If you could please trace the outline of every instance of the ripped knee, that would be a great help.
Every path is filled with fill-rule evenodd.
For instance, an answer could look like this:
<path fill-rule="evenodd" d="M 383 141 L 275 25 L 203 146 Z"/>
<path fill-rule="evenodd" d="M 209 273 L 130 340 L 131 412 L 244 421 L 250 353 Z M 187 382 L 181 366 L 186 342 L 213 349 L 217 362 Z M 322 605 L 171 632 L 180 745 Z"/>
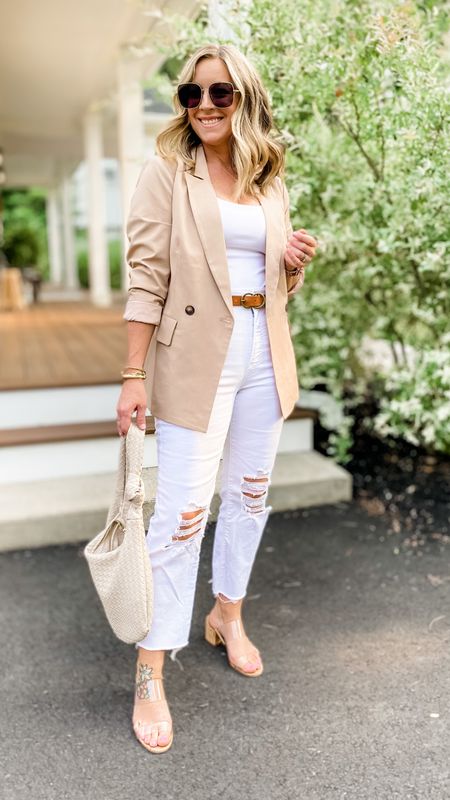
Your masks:
<path fill-rule="evenodd" d="M 207 507 L 196 507 L 192 510 L 181 512 L 178 516 L 178 524 L 175 532 L 172 536 L 172 542 L 182 542 L 190 540 L 198 534 L 202 533 L 205 527 L 207 516 Z"/>
<path fill-rule="evenodd" d="M 257 514 L 265 512 L 265 503 L 268 491 L 269 481 L 269 476 L 267 472 L 256 476 L 243 476 L 241 483 L 241 490 L 243 507 L 246 512 L 250 514 Z M 263 471 L 259 471 L 261 474 Z"/>

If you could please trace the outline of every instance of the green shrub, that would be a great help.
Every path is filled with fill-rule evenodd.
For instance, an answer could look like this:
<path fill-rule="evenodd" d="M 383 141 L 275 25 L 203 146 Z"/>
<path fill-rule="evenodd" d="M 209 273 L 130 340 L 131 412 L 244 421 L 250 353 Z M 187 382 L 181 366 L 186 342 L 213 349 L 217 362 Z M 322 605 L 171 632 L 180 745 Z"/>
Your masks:
<path fill-rule="evenodd" d="M 446 350 L 430 350 L 422 352 L 413 366 L 394 373 L 387 379 L 385 386 L 385 394 L 381 400 L 380 411 L 374 422 L 375 429 L 380 435 L 401 437 L 415 445 L 421 446 L 429 450 L 435 450 L 450 453 L 450 337 L 446 337 Z"/>
<path fill-rule="evenodd" d="M 34 188 L 21 190 L 7 189 L 2 190 L 2 202 L 3 240 L 0 244 L 11 265 L 19 267 L 32 266 L 38 268 L 45 279 L 48 275 L 47 232 L 46 227 L 45 191 Z"/>
<path fill-rule="evenodd" d="M 122 257 L 123 259 L 122 249 L 122 242 L 119 240 L 111 240 L 108 244 L 108 253 L 110 270 L 111 280 L 111 287 L 114 289 L 121 289 Z"/>
<path fill-rule="evenodd" d="M 121 289 L 121 283 L 122 244 L 120 240 L 112 240 L 108 242 L 108 255 L 111 285 L 112 289 Z M 77 265 L 80 284 L 83 288 L 89 288 L 89 259 L 87 245 L 86 231 L 79 230 L 77 233 Z"/>
<path fill-rule="evenodd" d="M 28 227 L 9 227 L 5 233 L 3 247 L 4 253 L 10 265 L 16 267 L 22 268 L 37 265 L 39 254 L 39 240 L 36 232 Z"/>

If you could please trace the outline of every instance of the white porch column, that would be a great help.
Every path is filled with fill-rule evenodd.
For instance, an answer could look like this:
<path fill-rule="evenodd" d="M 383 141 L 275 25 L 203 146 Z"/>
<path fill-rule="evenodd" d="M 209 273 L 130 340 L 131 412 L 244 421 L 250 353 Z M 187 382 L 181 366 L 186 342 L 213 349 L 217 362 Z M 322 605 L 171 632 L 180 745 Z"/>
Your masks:
<path fill-rule="evenodd" d="M 65 173 L 63 178 L 61 187 L 63 220 L 63 241 L 64 263 L 64 285 L 69 289 L 75 289 L 79 288 L 79 283 L 77 271 L 75 248 L 74 235 L 72 221 L 72 206 L 71 183 L 71 177 L 69 173 Z"/>
<path fill-rule="evenodd" d="M 60 224 L 61 222 L 58 200 L 58 192 L 54 189 L 50 189 L 47 195 L 46 206 L 47 230 L 48 246 L 50 273 L 50 279 L 51 283 L 58 285 L 62 283 L 63 275 L 62 247 Z"/>
<path fill-rule="evenodd" d="M 126 290 L 129 284 L 128 271 L 125 256 L 128 245 L 126 234 L 126 221 L 128 216 L 131 198 L 144 160 L 144 127 L 143 94 L 140 76 L 141 65 L 123 58 L 119 63 L 117 76 L 118 86 L 118 139 L 123 221 L 124 229 L 124 256 L 122 260 L 122 288 Z"/>
<path fill-rule="evenodd" d="M 105 227 L 105 192 L 102 165 L 103 148 L 102 139 L 102 122 L 100 110 L 89 110 L 84 119 L 84 146 L 87 169 L 88 199 L 88 229 L 89 251 L 89 272 L 90 294 L 92 302 L 98 306 L 107 306 L 111 304 L 111 294 L 109 268 Z"/>

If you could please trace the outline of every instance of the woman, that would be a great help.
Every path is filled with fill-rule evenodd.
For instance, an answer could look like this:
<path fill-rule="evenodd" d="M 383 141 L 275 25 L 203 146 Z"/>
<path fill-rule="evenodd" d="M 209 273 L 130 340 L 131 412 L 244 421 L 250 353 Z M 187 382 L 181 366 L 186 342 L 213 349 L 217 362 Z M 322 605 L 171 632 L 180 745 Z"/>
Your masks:
<path fill-rule="evenodd" d="M 233 46 L 206 46 L 195 52 L 183 69 L 175 101 L 178 114 L 157 139 L 158 154 L 145 165 L 132 200 L 128 227 L 131 282 L 124 318 L 128 321 L 129 348 L 122 390 L 117 408 L 119 434 L 126 435 L 132 412 L 137 412 L 137 424 L 144 428 L 147 404 L 155 417 L 158 454 L 158 483 L 155 507 L 147 537 L 154 580 L 154 615 L 150 634 L 136 645 L 138 652 L 133 727 L 138 740 L 153 753 L 165 752 L 173 742 L 172 721 L 162 685 L 165 651 L 183 648 L 188 642 L 200 550 L 220 459 L 223 455 L 221 505 L 214 538 L 212 591 L 216 602 L 205 620 L 205 637 L 210 644 L 225 644 L 229 665 L 248 678 L 261 675 L 263 668 L 260 653 L 244 633 L 241 612 L 251 570 L 269 512 L 265 502 L 283 421 L 295 404 L 299 389 L 287 315 L 287 299 L 303 284 L 304 268 L 314 255 L 316 241 L 304 231 L 291 232 L 288 195 L 280 177 L 284 164 L 283 147 L 271 136 L 272 120 L 267 95 L 256 72 L 243 55 Z"/>

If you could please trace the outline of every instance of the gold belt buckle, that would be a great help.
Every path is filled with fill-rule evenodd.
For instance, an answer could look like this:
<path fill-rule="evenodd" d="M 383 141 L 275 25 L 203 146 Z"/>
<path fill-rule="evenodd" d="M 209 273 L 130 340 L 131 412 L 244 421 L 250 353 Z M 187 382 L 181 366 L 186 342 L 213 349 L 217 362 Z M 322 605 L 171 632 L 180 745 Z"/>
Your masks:
<path fill-rule="evenodd" d="M 261 293 L 252 293 L 248 292 L 241 296 L 241 305 L 246 308 L 252 307 L 255 308 L 260 308 L 264 306 L 265 304 L 265 296 Z M 246 304 L 246 298 L 248 297 L 260 297 L 261 301 L 259 305 L 253 305 L 251 306 Z"/>

